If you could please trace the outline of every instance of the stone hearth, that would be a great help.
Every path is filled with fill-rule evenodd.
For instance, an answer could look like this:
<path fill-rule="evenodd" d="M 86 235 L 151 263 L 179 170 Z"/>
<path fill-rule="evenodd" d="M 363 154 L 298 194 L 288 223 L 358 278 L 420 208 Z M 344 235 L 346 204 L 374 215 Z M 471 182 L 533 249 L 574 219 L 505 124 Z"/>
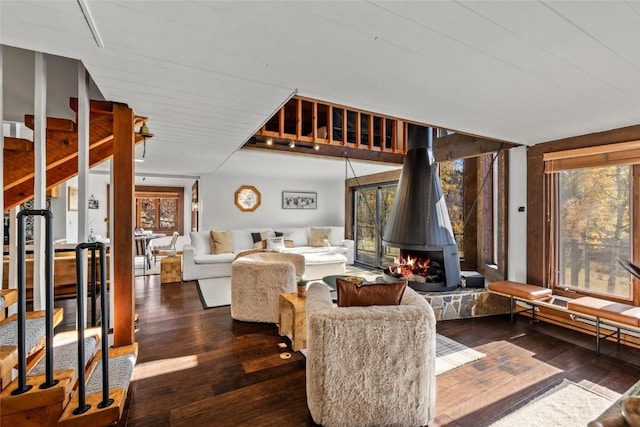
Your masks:
<path fill-rule="evenodd" d="M 489 294 L 485 289 L 478 289 L 458 287 L 452 291 L 438 292 L 419 292 L 433 308 L 436 320 L 449 320 L 462 319 L 500 314 L 506 314 L 510 312 L 509 304 L 509 300 L 496 295 Z"/>

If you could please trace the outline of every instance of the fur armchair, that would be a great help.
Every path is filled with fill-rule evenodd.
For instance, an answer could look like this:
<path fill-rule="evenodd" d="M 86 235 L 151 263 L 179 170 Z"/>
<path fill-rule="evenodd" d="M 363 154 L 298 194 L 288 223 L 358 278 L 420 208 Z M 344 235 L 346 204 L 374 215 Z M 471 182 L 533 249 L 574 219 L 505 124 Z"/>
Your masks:
<path fill-rule="evenodd" d="M 296 278 L 304 275 L 305 263 L 304 255 L 274 252 L 258 252 L 239 257 L 231 265 L 231 318 L 242 321 L 276 323 L 279 317 L 279 294 L 296 291 Z"/>
<path fill-rule="evenodd" d="M 320 283 L 314 283 L 308 288 L 306 305 L 307 323 L 307 352 L 306 381 L 308 406 L 314 421 L 326 427 L 371 426 L 425 426 L 435 418 L 435 346 L 436 322 L 433 311 L 424 298 L 408 287 L 399 306 L 334 307 L 327 287 Z"/>

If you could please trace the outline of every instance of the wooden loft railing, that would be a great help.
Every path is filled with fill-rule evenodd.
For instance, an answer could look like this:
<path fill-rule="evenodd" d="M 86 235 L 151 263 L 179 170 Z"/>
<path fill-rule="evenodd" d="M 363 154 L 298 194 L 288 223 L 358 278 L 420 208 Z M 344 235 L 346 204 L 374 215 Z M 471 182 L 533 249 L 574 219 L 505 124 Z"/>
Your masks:
<path fill-rule="evenodd" d="M 398 119 L 338 105 L 295 96 L 291 99 L 269 120 L 257 134 L 263 136 L 297 140 L 306 142 L 341 146 L 393 153 L 405 154 L 406 128 L 406 122 Z"/>
<path fill-rule="evenodd" d="M 302 97 L 295 96 L 286 103 L 254 136 L 245 147 L 289 150 L 291 141 L 295 144 L 297 152 L 306 152 L 329 156 L 343 157 L 347 153 L 350 157 L 368 160 L 377 160 L 401 163 L 406 150 L 407 121 L 379 114 Z"/>

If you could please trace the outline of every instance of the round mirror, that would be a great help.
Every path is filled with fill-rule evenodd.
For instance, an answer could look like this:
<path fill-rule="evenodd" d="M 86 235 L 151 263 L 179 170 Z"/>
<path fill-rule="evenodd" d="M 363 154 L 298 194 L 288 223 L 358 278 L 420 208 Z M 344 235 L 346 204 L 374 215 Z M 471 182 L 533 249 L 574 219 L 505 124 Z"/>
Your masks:
<path fill-rule="evenodd" d="M 261 202 L 261 193 L 253 186 L 242 185 L 235 193 L 235 204 L 241 211 L 246 212 L 253 212 L 260 206 Z"/>

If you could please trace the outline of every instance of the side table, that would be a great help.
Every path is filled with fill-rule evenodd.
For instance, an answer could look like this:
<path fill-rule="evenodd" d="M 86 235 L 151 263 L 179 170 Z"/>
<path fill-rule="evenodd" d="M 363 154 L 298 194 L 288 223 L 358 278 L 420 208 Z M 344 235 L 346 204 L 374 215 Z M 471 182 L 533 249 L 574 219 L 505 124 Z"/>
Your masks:
<path fill-rule="evenodd" d="M 279 301 L 279 335 L 282 336 L 286 335 L 291 337 L 292 348 L 295 352 L 306 348 L 306 298 L 298 297 L 297 292 L 292 293 L 286 293 L 280 294 Z"/>
<path fill-rule="evenodd" d="M 161 264 L 161 284 L 166 283 L 181 282 L 182 278 L 181 271 L 181 258 L 178 256 L 168 256 L 160 260 Z"/>

